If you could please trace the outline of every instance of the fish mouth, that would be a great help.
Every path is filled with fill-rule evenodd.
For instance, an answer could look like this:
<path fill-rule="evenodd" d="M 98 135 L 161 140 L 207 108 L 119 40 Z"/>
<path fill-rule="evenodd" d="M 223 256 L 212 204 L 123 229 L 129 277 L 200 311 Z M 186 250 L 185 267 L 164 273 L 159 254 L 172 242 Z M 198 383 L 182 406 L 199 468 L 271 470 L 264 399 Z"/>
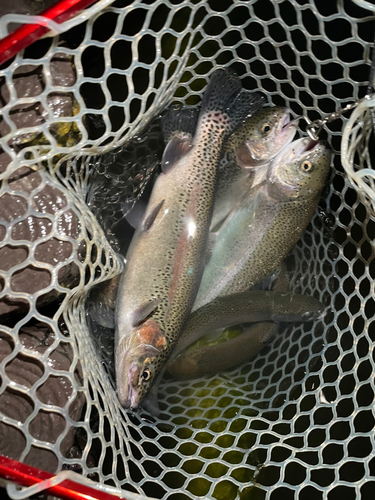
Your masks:
<path fill-rule="evenodd" d="M 319 141 L 313 140 L 309 138 L 305 137 L 298 139 L 289 144 L 289 148 L 294 151 L 294 154 L 299 156 L 305 153 L 309 153 L 313 151 L 318 147 Z"/>
<path fill-rule="evenodd" d="M 138 394 L 132 386 L 130 382 L 128 384 L 128 391 L 126 397 L 124 397 L 119 394 L 118 395 L 120 403 L 123 408 L 132 410 L 133 411 L 138 409 L 140 403 Z"/>
<path fill-rule="evenodd" d="M 320 141 L 311 139 L 307 144 L 305 149 L 304 152 L 309 152 L 314 150 Z"/>
<path fill-rule="evenodd" d="M 284 118 L 286 119 L 283 120 L 282 129 L 283 131 L 287 130 L 291 128 L 297 129 L 297 128 L 299 124 L 300 117 L 298 117 L 292 120 L 290 119 L 290 115 Z"/>
<path fill-rule="evenodd" d="M 300 117 L 298 117 L 295 119 L 291 120 L 291 116 L 289 112 L 284 117 L 281 123 L 281 136 L 284 143 L 281 146 L 279 150 L 276 155 L 277 156 L 288 148 L 292 142 L 295 136 L 296 131 L 298 126 Z"/>
<path fill-rule="evenodd" d="M 128 400 L 129 407 L 131 410 L 135 410 L 138 409 L 140 401 L 139 395 L 138 394 L 131 385 L 130 381 L 128 386 L 129 392 L 129 402 Z"/>
<path fill-rule="evenodd" d="M 132 382 L 136 376 L 137 366 L 133 363 L 129 363 L 126 359 L 122 359 L 116 366 L 117 395 L 120 403 L 123 408 L 128 409 L 137 409 L 140 403 L 139 396 Z"/>
<path fill-rule="evenodd" d="M 137 365 L 132 363 L 129 368 L 128 379 L 128 399 L 127 403 L 129 408 L 132 410 L 134 410 L 138 408 L 140 402 L 139 393 L 136 389 L 133 384 L 134 379 L 138 380 L 138 375 L 139 369 Z"/>

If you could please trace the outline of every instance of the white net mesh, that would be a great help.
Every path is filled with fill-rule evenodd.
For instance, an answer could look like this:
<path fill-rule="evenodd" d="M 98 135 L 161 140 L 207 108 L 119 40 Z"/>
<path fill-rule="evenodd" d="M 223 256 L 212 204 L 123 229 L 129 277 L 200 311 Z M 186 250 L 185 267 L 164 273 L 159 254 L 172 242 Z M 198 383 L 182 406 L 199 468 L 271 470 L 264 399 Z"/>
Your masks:
<path fill-rule="evenodd" d="M 330 182 L 310 226 L 292 252 L 294 291 L 314 295 L 331 308 L 325 318 L 311 326 L 287 327 L 251 362 L 215 377 L 180 383 L 165 381 L 159 394 L 162 413 L 156 420 L 145 412 L 136 415 L 120 408 L 112 383 L 110 362 L 104 364 L 98 350 L 106 339 L 91 337 L 86 324 L 84 303 L 91 286 L 120 272 L 123 266 L 109 243 L 118 214 L 100 195 L 100 179 L 117 179 L 131 202 L 141 191 L 156 165 L 161 146 L 156 123 L 142 136 L 142 128 L 174 99 L 188 105 L 197 103 L 212 71 L 219 66 L 231 66 L 241 77 L 245 88 L 263 90 L 270 103 L 289 106 L 296 114 L 315 120 L 366 94 L 369 71 L 369 49 L 375 26 L 373 15 L 350 0 L 237 1 L 233 0 L 199 1 L 120 0 L 59 37 L 42 39 L 3 66 L 0 79 L 1 133 L 0 250 L 1 289 L 0 376 L 0 453 L 51 471 L 69 468 L 103 483 L 161 498 L 278 499 L 369 498 L 375 487 L 374 434 L 374 361 L 372 343 L 374 337 L 373 242 L 375 225 L 372 207 L 363 203 L 343 172 L 339 154 L 335 155 Z M 371 168 L 369 141 L 359 127 L 351 132 L 348 155 L 361 167 Z M 322 134 L 338 154 L 346 118 L 328 124 Z M 109 153 L 134 136 L 147 137 Z M 120 204 L 118 188 L 109 200 Z M 145 149 L 137 154 L 139 142 Z"/>

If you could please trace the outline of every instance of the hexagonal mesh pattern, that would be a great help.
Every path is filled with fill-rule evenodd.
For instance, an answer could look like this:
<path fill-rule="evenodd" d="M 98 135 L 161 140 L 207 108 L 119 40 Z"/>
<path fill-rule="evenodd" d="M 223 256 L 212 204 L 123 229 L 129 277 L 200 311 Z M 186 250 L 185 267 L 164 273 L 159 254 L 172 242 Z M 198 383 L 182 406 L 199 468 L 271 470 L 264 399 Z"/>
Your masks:
<path fill-rule="evenodd" d="M 145 413 L 125 412 L 118 404 L 110 369 L 97 351 L 105 347 L 92 338 L 86 324 L 84 302 L 92 285 L 121 272 L 122 263 L 107 241 L 119 217 L 99 188 L 114 177 L 125 191 L 127 200 L 108 190 L 113 206 L 137 198 L 154 169 L 161 146 L 156 126 L 142 135 L 140 130 L 174 99 L 188 105 L 197 103 L 212 71 L 219 66 L 230 66 L 241 76 L 244 88 L 263 90 L 270 103 L 289 106 L 295 114 L 314 120 L 365 94 L 369 70 L 369 46 L 374 33 L 373 17 L 350 0 L 328 2 L 324 0 L 256 1 L 219 0 L 205 1 L 116 0 L 111 6 L 76 28 L 55 38 L 40 40 L 4 67 L 0 81 L 1 108 L 0 203 L 1 335 L 0 350 L 0 452 L 53 472 L 67 467 L 101 482 L 159 498 L 276 499 L 345 498 L 370 498 L 375 485 L 374 438 L 374 362 L 372 342 L 375 335 L 373 282 L 375 275 L 373 244 L 375 219 L 349 184 L 336 154 L 329 184 L 311 224 L 291 253 L 292 291 L 314 295 L 331 308 L 324 319 L 311 325 L 287 327 L 256 358 L 232 371 L 190 382 L 165 381 L 160 388 L 161 415 L 156 419 Z M 338 154 L 345 118 L 339 118 L 322 133 Z M 145 144 L 141 162 L 137 153 L 137 141 Z M 134 136 L 141 136 L 130 145 L 118 146 Z"/>

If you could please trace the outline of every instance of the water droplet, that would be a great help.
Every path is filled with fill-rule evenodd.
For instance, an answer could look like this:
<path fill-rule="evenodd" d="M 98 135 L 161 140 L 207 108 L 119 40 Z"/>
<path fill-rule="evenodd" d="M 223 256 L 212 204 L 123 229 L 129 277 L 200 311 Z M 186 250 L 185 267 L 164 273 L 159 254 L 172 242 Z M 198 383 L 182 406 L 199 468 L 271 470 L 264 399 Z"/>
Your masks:
<path fill-rule="evenodd" d="M 331 228 L 334 226 L 335 222 L 335 217 L 331 212 L 327 212 L 321 208 L 319 208 L 318 211 L 320 217 L 327 228 Z"/>
<path fill-rule="evenodd" d="M 339 254 L 339 249 L 336 245 L 332 244 L 328 246 L 327 251 L 327 256 L 333 261 L 334 261 L 338 258 Z"/>

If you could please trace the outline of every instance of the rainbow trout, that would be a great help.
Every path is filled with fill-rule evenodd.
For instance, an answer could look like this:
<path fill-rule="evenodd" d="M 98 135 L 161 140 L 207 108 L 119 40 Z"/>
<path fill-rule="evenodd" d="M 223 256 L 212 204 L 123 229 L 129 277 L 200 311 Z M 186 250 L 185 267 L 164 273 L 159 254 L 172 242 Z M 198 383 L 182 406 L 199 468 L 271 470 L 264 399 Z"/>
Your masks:
<path fill-rule="evenodd" d="M 299 119 L 290 120 L 290 110 L 282 107 L 268 107 L 260 110 L 253 116 L 246 120 L 230 138 L 224 148 L 224 154 L 219 165 L 219 178 L 215 196 L 215 202 L 211 225 L 211 230 L 215 230 L 235 206 L 239 198 L 263 179 L 269 163 L 286 145 L 290 144 L 295 135 Z"/>
<path fill-rule="evenodd" d="M 259 351 L 276 329 L 274 323 L 287 322 L 302 322 L 313 321 L 321 317 L 324 313 L 325 308 L 321 302 L 312 297 L 282 292 L 248 291 L 217 298 L 191 314 L 174 352 L 167 366 L 167 371 L 174 376 L 183 379 L 217 373 L 242 363 Z M 192 346 L 183 351 L 188 345 L 217 328 L 225 328 L 243 323 L 253 323 L 257 324 L 245 327 L 243 333 L 222 343 L 215 341 Z"/>
<path fill-rule="evenodd" d="M 162 172 L 155 183 L 141 227 L 136 230 L 127 254 L 127 266 L 120 283 L 116 306 L 115 357 L 117 388 L 119 400 L 124 407 L 136 409 L 143 401 L 166 362 L 182 330 L 195 298 L 203 271 L 203 256 L 206 250 L 218 172 L 218 165 L 223 144 L 239 125 L 263 105 L 264 99 L 258 94 L 242 90 L 240 79 L 221 69 L 214 72 L 204 94 L 195 135 L 192 143 L 182 137 L 176 137 L 167 145 L 162 162 Z M 175 112 L 166 116 L 163 122 L 176 116 Z M 177 120 L 185 120 L 184 114 L 177 113 Z"/>
<path fill-rule="evenodd" d="M 325 309 L 321 302 L 312 297 L 277 291 L 246 291 L 232 294 L 217 298 L 192 313 L 189 318 L 173 352 L 173 357 L 193 342 L 216 329 L 222 329 L 244 323 L 271 321 L 275 323 L 286 322 L 312 321 L 320 317 Z"/>
<path fill-rule="evenodd" d="M 218 183 L 215 192 L 215 199 L 211 225 L 211 230 L 221 222 L 237 204 L 241 195 L 250 190 L 255 181 L 261 181 L 267 169 L 270 160 L 292 140 L 295 134 L 299 119 L 290 120 L 290 109 L 275 106 L 261 109 L 252 116 L 246 119 L 230 137 L 225 146 L 225 152 L 219 163 Z M 199 108 L 186 108 L 178 111 L 179 120 L 166 121 L 163 132 L 169 149 L 177 144 L 191 145 L 196 128 L 199 112 Z M 112 304 L 116 299 L 119 277 L 116 277 L 111 284 L 107 283 L 102 284 L 92 296 L 89 302 L 89 316 L 94 318 L 97 323 L 108 328 L 114 328 L 115 321 Z M 148 204 L 140 198 L 126 217 L 127 221 L 136 228 L 141 224 Z M 216 233 L 211 233 L 210 238 L 210 243 L 214 242 Z M 124 210 L 131 204 L 124 203 Z M 167 152 L 166 161 L 171 160 Z"/>
<path fill-rule="evenodd" d="M 244 331 L 239 331 L 235 337 L 222 342 L 217 341 L 213 342 L 203 342 L 204 338 L 198 341 L 171 360 L 167 367 L 167 372 L 175 378 L 183 380 L 211 375 L 233 368 L 245 362 L 250 359 L 264 347 L 275 332 L 278 327 L 277 323 L 267 322 L 261 322 L 253 324 Z"/>
<path fill-rule="evenodd" d="M 193 309 L 198 309 L 217 297 L 248 290 L 266 276 L 276 269 L 302 234 L 312 217 L 326 181 L 330 166 L 331 153 L 325 145 L 303 137 L 291 143 L 273 160 L 268 168 L 266 179 L 250 192 L 249 198 L 243 200 L 241 206 L 230 214 L 219 231 L 211 258 L 205 269 L 200 288 Z"/>
<path fill-rule="evenodd" d="M 257 284 L 262 290 L 239 293 L 217 299 L 191 314 L 185 328 L 167 365 L 167 371 L 176 378 L 185 379 L 207 375 L 211 375 L 238 366 L 251 358 L 264 347 L 276 333 L 279 327 L 278 321 L 289 322 L 298 322 L 313 321 L 324 316 L 325 312 L 324 305 L 314 298 L 301 295 L 295 295 L 288 293 L 289 281 L 285 264 L 283 262 L 276 274 L 268 277 Z M 221 329 L 213 330 L 219 315 L 222 315 Z M 265 293 L 263 287 L 273 287 L 275 294 Z M 263 313 L 267 321 L 255 322 L 249 322 L 259 319 Z M 242 319 L 247 321 L 241 325 L 237 325 L 237 320 Z M 229 306 L 231 310 L 228 315 L 226 311 Z M 246 298 L 251 300 L 246 306 Z M 225 301 L 223 309 L 221 301 Z M 235 299 L 240 295 L 240 300 Z M 237 326 L 233 327 L 234 322 Z"/>

